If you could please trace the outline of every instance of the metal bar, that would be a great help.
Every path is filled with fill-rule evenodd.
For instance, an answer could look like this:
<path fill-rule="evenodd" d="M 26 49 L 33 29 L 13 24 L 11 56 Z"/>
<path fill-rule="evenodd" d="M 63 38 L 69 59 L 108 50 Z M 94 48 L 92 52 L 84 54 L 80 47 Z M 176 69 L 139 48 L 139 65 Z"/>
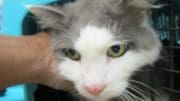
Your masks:
<path fill-rule="evenodd" d="M 176 31 L 180 31 L 180 28 L 153 28 L 156 30 L 163 31 L 168 31 L 170 30 L 173 31 L 171 30 Z M 173 32 L 172 34 L 174 34 Z"/>
<path fill-rule="evenodd" d="M 175 37 L 172 33 L 176 32 L 173 30 L 172 29 L 172 28 L 176 27 L 173 25 L 175 25 L 174 20 L 174 14 L 175 16 L 174 11 L 174 0 L 170 0 L 168 1 L 170 5 L 169 8 L 170 6 L 169 11 L 169 26 L 171 29 L 169 30 L 170 38 L 170 46 L 174 46 L 174 44 L 176 41 L 175 42 Z M 170 49 L 170 56 L 173 56 L 171 57 L 170 58 L 170 67 L 173 71 L 174 67 L 174 57 L 173 59 L 174 55 L 174 50 L 172 49 Z M 174 74 L 172 71 L 170 74 L 170 89 L 173 89 L 174 87 Z M 170 93 L 170 95 L 169 100 L 172 101 L 173 99 L 173 93 Z"/>

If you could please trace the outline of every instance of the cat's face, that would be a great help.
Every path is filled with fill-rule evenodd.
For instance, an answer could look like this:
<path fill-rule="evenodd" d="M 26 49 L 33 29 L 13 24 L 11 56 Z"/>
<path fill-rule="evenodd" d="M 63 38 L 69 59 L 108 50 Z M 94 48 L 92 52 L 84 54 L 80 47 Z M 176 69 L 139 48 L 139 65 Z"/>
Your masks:
<path fill-rule="evenodd" d="M 85 2 L 87 0 L 80 0 L 64 9 L 67 13 L 66 18 L 63 17 L 57 9 L 49 8 L 36 8 L 32 10 L 36 10 L 34 13 L 42 18 L 40 22 L 44 28 L 52 28 L 51 32 L 53 35 L 53 47 L 55 54 L 56 60 L 58 63 L 59 75 L 64 77 L 64 78 L 73 82 L 78 92 L 83 96 L 88 99 L 93 100 L 102 101 L 110 99 L 114 97 L 120 96 L 128 92 L 127 90 L 130 78 L 140 69 L 145 65 L 151 64 L 158 59 L 160 51 L 161 45 L 153 30 L 147 25 L 146 20 L 146 16 L 145 10 L 137 7 L 137 11 L 134 7 L 134 5 L 130 6 L 126 4 L 128 0 L 127 0 L 123 6 L 128 6 L 119 11 L 121 14 L 117 14 L 116 10 L 118 7 L 105 11 L 103 7 L 109 7 L 106 3 L 102 8 L 96 5 L 92 8 L 93 4 L 90 3 L 98 0 L 94 0 Z M 88 6 L 89 8 L 82 9 L 82 8 Z M 102 0 L 103 2 L 106 0 Z M 124 0 L 120 0 L 121 2 Z"/>
<path fill-rule="evenodd" d="M 114 40 L 116 39 L 108 28 L 101 28 L 92 25 L 88 25 L 80 30 L 80 35 L 74 43 L 74 48 L 65 50 L 65 56 L 63 60 L 59 64 L 59 68 L 61 76 L 62 75 L 69 80 L 74 82 L 76 88 L 80 94 L 87 98 L 99 101 L 108 99 L 114 97 L 118 96 L 126 92 L 126 88 L 128 87 L 129 78 L 133 75 L 135 71 L 139 70 L 144 65 L 150 64 L 156 60 L 159 54 L 160 47 L 158 45 L 146 50 L 134 50 L 129 47 L 129 43 L 124 40 Z"/>

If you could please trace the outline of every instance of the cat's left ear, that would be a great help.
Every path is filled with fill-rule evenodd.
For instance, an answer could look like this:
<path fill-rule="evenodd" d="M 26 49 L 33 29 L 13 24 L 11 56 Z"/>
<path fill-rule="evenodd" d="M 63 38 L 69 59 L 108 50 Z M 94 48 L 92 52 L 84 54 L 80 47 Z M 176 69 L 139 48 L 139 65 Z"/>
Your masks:
<path fill-rule="evenodd" d="M 44 29 L 51 29 L 49 30 L 56 29 L 58 24 L 59 25 L 62 23 L 64 16 L 63 12 L 59 9 L 61 8 L 49 6 L 28 6 L 29 11 L 36 17 L 37 17 L 37 21 L 41 28 Z"/>

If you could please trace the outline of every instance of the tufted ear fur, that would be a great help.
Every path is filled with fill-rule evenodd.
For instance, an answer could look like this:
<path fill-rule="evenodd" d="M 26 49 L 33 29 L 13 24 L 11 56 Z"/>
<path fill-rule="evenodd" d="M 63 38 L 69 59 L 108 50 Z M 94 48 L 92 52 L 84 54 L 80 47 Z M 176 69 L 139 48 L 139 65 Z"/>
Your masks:
<path fill-rule="evenodd" d="M 113 7 L 115 7 L 119 10 L 123 8 L 126 9 L 130 10 L 131 8 L 131 10 L 146 11 L 150 9 L 157 8 L 159 8 L 163 5 L 155 5 L 151 4 L 155 1 L 153 0 L 102 0 Z"/>
<path fill-rule="evenodd" d="M 154 5 L 151 3 L 155 0 L 90 0 L 92 1 L 88 1 L 90 2 L 93 1 L 95 1 L 99 3 L 99 5 L 101 5 L 104 11 L 108 13 L 107 14 L 118 17 L 118 19 L 119 19 L 125 23 L 128 23 L 125 25 L 135 25 L 140 26 L 146 23 L 144 22 L 147 21 L 147 15 L 149 14 L 147 14 L 150 9 L 159 8 L 163 5 Z M 81 0 L 84 1 L 89 2 L 86 0 Z M 122 18 L 124 19 L 121 19 Z"/>
<path fill-rule="evenodd" d="M 91 2 L 96 1 L 103 3 L 101 4 L 105 4 L 105 3 L 109 5 L 115 6 L 120 5 L 124 5 L 125 4 L 127 6 L 134 6 L 134 7 L 147 9 L 148 8 L 158 8 L 162 6 L 158 5 L 153 5 L 151 4 L 157 0 L 91 0 Z M 79 1 L 89 1 L 87 0 L 76 0 Z"/>
<path fill-rule="evenodd" d="M 124 21 L 125 25 L 127 25 L 127 29 L 129 25 L 132 25 L 141 26 L 145 24 L 147 20 L 147 15 L 148 15 L 147 13 L 150 9 L 155 8 L 159 8 L 160 6 L 153 5 L 147 0 L 103 0 L 106 1 L 106 6 L 105 8 L 109 7 L 112 10 L 109 12 L 112 12 L 117 15 L 119 15 L 119 19 L 123 21 Z M 121 19 L 122 18 L 124 19 Z"/>
<path fill-rule="evenodd" d="M 154 8 L 159 8 L 162 6 L 160 5 L 156 5 L 150 4 L 155 1 L 151 0 L 123 0 L 127 2 L 129 6 L 133 6 L 139 8 L 149 9 Z"/>
<path fill-rule="evenodd" d="M 31 13 L 36 17 L 37 17 L 37 21 L 41 28 L 43 29 L 50 30 L 54 30 L 59 29 L 61 24 L 63 21 L 64 15 L 62 11 L 61 12 L 60 8 L 56 7 L 46 6 L 30 6 L 28 7 Z"/>

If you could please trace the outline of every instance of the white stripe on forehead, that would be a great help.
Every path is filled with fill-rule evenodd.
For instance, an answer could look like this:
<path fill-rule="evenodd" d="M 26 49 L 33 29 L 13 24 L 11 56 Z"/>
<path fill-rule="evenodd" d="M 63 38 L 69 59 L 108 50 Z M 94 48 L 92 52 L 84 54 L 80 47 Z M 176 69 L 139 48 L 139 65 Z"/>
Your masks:
<path fill-rule="evenodd" d="M 91 25 L 87 25 L 87 26 L 81 29 L 80 31 L 80 35 L 76 42 L 75 43 L 75 48 L 79 51 L 83 53 L 81 54 L 89 52 L 92 53 L 93 51 L 98 52 L 98 51 L 102 51 L 108 47 L 110 43 L 111 44 L 113 40 L 113 36 L 110 31 L 111 30 L 106 29 L 108 28 L 102 27 L 102 28 L 95 26 Z"/>

